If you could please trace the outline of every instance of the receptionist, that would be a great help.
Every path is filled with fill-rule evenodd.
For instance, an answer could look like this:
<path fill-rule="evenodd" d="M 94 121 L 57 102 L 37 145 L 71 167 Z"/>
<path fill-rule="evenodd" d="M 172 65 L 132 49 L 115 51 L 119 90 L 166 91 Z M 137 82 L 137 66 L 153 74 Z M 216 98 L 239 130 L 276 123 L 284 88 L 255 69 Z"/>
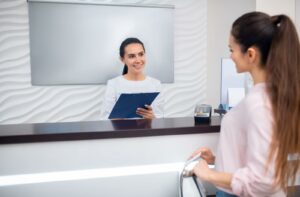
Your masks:
<path fill-rule="evenodd" d="M 123 71 L 122 75 L 112 79 L 108 80 L 103 102 L 102 107 L 101 118 L 107 120 L 115 104 L 122 93 L 139 93 L 156 92 L 161 92 L 162 87 L 161 82 L 158 80 L 149 76 L 145 75 L 144 70 L 146 63 L 146 56 L 144 44 L 140 40 L 136 38 L 127 38 L 121 43 L 119 51 L 120 59 L 124 65 Z M 151 105 L 146 105 L 142 108 L 136 108 L 136 114 L 146 119 L 161 118 L 163 117 L 164 109 L 163 111 L 164 102 L 161 93 L 154 100 Z"/>

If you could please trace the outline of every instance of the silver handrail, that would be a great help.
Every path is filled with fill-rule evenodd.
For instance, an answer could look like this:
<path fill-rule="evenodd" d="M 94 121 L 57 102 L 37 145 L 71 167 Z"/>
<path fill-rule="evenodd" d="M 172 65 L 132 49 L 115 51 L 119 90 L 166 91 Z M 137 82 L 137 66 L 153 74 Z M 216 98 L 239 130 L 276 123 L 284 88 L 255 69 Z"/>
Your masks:
<path fill-rule="evenodd" d="M 187 161 L 186 162 L 182 171 L 181 170 L 180 179 L 180 197 L 184 197 L 183 192 L 183 182 L 184 178 L 188 177 L 192 177 L 194 182 L 197 187 L 197 189 L 199 193 L 200 197 L 206 197 L 205 189 L 201 181 L 198 181 L 196 176 L 191 172 L 191 169 L 189 169 L 190 165 L 194 163 L 199 161 L 201 159 L 201 155 L 199 154 Z"/>

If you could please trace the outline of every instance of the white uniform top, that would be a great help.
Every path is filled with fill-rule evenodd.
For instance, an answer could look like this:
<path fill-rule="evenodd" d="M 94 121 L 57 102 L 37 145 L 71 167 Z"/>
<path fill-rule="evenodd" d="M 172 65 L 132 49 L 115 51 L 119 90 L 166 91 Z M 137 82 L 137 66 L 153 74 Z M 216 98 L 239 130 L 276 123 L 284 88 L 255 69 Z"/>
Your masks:
<path fill-rule="evenodd" d="M 157 92 L 161 92 L 162 87 L 160 81 L 156 79 L 152 78 L 148 76 L 143 80 L 141 81 L 131 81 L 126 79 L 122 76 L 118 76 L 118 77 L 112 79 L 108 81 L 106 90 L 102 106 L 101 119 L 108 119 L 109 116 L 115 104 L 122 93 L 138 93 Z M 163 109 L 164 101 L 160 93 L 156 98 L 151 105 L 153 109 L 154 114 L 156 118 L 160 118 L 163 117 Z"/>

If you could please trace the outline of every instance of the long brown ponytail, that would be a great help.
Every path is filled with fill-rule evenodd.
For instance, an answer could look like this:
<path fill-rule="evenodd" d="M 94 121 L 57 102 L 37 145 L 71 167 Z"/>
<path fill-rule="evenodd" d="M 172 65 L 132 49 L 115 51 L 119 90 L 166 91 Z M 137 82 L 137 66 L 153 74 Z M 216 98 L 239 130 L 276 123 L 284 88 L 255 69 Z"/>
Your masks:
<path fill-rule="evenodd" d="M 299 156 L 300 152 L 300 50 L 299 41 L 295 27 L 290 19 L 284 15 L 271 16 L 271 19 L 276 29 L 270 49 L 266 64 L 268 89 L 273 107 L 274 121 L 274 134 L 269 158 L 275 157 L 276 174 L 275 175 L 277 184 L 284 188 L 286 187 L 289 180 L 295 181 L 296 175 L 300 165 L 300 160 Z M 289 156 L 293 161 L 286 160 Z"/>
<path fill-rule="evenodd" d="M 252 12 L 243 15 L 234 22 L 232 27 L 231 34 L 240 45 L 244 52 L 250 47 L 255 46 L 261 51 L 261 62 L 267 74 L 267 88 L 272 105 L 274 119 L 273 130 L 273 137 L 270 149 L 268 161 L 275 160 L 275 184 L 285 189 L 290 180 L 294 183 L 300 164 L 300 46 L 299 41 L 295 27 L 289 17 L 284 15 L 270 16 L 264 13 L 258 12 Z M 293 155 L 293 162 L 287 159 Z"/>

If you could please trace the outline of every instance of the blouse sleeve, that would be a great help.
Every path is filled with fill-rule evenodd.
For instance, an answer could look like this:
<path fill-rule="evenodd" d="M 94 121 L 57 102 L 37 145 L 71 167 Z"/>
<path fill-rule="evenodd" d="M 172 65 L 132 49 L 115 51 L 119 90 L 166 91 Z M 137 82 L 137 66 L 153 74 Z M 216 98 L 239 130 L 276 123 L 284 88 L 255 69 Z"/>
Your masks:
<path fill-rule="evenodd" d="M 256 107 L 252 105 L 249 111 L 249 122 L 245 125 L 247 132 L 247 151 L 245 156 L 246 162 L 245 160 L 246 166 L 237 170 L 233 175 L 231 186 L 233 193 L 239 196 L 269 196 L 279 191 L 273 188 L 274 172 L 274 160 L 271 161 L 266 169 L 266 164 L 268 159 L 269 149 L 271 141 L 272 133 L 272 113 L 270 108 L 265 105 L 261 104 L 256 105 L 255 103 Z"/>
<path fill-rule="evenodd" d="M 101 112 L 101 119 L 103 120 L 107 120 L 116 102 L 116 88 L 112 81 L 108 81 L 105 93 L 104 98 L 102 105 Z"/>

